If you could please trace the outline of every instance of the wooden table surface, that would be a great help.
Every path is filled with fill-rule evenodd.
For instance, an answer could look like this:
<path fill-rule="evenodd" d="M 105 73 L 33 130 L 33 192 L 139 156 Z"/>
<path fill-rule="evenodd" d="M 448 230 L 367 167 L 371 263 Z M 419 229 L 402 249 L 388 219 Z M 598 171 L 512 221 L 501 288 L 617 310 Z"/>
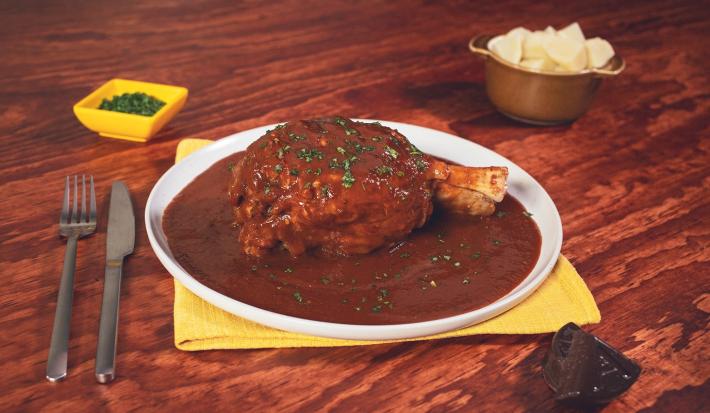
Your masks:
<path fill-rule="evenodd" d="M 176 144 L 184 137 L 218 138 L 263 124 L 329 114 L 408 122 L 453 133 L 493 149 L 525 168 L 546 188 L 556 202 L 564 224 L 563 253 L 573 262 L 597 299 L 603 322 L 586 327 L 640 363 L 644 370 L 638 383 L 603 411 L 701 411 L 710 400 L 710 335 L 708 329 L 710 306 L 710 139 L 709 58 L 710 8 L 700 2 L 535 2 L 501 0 L 484 2 L 230 2 L 77 2 L 4 2 L 0 7 L 0 256 L 2 278 L 0 316 L 0 411 L 196 410 L 213 411 L 564 411 L 543 382 L 540 365 L 552 335 L 478 336 L 437 341 L 349 348 L 182 352 L 173 347 L 172 281 L 149 247 L 142 215 L 151 186 L 172 165 Z M 608 38 L 629 65 L 622 75 L 604 83 L 591 110 L 571 126 L 528 127 L 498 115 L 485 96 L 482 61 L 468 53 L 466 43 L 473 34 L 503 32 L 519 24 L 538 29 L 549 24 L 559 27 L 577 19 L 588 35 Z M 189 87 L 190 96 L 184 110 L 148 145 L 101 138 L 81 126 L 72 114 L 71 105 L 113 76 Z M 98 233 L 79 242 L 67 381 L 51 385 L 43 377 L 65 245 L 56 227 L 65 175 L 88 172 L 96 177 L 100 212 Z M 117 362 L 119 378 L 109 386 L 94 383 L 93 369 L 103 277 L 108 199 L 112 180 L 125 180 L 133 195 L 137 223 L 136 249 L 125 265 Z"/>

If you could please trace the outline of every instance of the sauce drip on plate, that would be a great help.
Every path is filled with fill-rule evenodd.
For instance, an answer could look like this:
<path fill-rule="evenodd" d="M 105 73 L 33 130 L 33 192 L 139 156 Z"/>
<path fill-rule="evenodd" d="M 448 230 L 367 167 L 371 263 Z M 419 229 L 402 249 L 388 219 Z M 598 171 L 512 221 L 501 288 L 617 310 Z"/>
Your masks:
<path fill-rule="evenodd" d="M 227 192 L 230 175 L 229 168 L 244 154 L 240 152 L 218 162 L 188 185 L 165 210 L 163 225 L 172 253 L 181 266 L 200 282 L 212 289 L 242 302 L 274 312 L 314 320 L 353 324 L 393 324 L 419 322 L 452 316 L 480 308 L 507 294 L 527 276 L 539 256 L 541 240 L 537 226 L 519 202 L 509 195 L 498 205 L 494 215 L 486 217 L 465 216 L 446 212 L 435 206 L 433 215 L 425 225 L 391 248 L 382 248 L 366 255 L 332 256 L 314 252 L 295 258 L 282 249 L 257 259 L 241 253 Z"/>

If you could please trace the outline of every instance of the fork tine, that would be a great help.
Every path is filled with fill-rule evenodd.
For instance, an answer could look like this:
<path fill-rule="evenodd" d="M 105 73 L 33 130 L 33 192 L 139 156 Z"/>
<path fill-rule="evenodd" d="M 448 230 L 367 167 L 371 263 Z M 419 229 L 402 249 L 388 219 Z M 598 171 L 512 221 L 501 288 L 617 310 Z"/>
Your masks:
<path fill-rule="evenodd" d="M 74 184 L 73 203 L 72 212 L 71 223 L 78 223 L 78 200 L 77 202 L 78 197 L 77 192 L 78 192 L 77 177 L 78 176 L 74 175 Z"/>
<path fill-rule="evenodd" d="M 90 205 L 89 222 L 95 224 L 96 222 L 96 203 L 93 174 L 90 177 Z"/>
<path fill-rule="evenodd" d="M 65 181 L 65 187 L 62 207 L 60 215 L 60 224 L 64 224 L 68 223 L 69 213 L 69 197 L 70 189 L 69 176 L 66 176 Z"/>
<path fill-rule="evenodd" d="M 85 175 L 82 175 L 82 196 L 81 213 L 80 222 L 84 223 L 87 222 L 86 219 L 86 188 Z"/>

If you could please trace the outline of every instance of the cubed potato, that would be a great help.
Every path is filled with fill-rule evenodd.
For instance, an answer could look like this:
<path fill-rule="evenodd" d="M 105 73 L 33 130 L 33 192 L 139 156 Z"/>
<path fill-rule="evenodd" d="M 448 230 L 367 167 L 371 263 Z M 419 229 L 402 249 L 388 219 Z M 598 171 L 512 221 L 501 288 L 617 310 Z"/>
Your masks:
<path fill-rule="evenodd" d="M 587 64 L 587 56 L 585 44 L 562 36 L 551 36 L 545 40 L 543 46 L 546 53 L 555 63 L 571 71 L 580 71 L 586 68 Z"/>
<path fill-rule="evenodd" d="M 544 49 L 543 43 L 545 38 L 551 35 L 542 31 L 535 31 L 523 40 L 523 44 L 522 59 L 549 59 Z"/>
<path fill-rule="evenodd" d="M 581 29 L 580 25 L 576 22 L 575 22 L 556 32 L 562 36 L 578 42 L 584 43 L 586 39 Z"/>
<path fill-rule="evenodd" d="M 531 31 L 523 27 L 516 27 L 508 32 L 507 34 L 508 36 L 513 35 L 520 36 L 524 39 L 528 37 L 531 33 Z"/>
<path fill-rule="evenodd" d="M 509 62 L 516 64 L 520 62 L 522 55 L 522 45 L 523 37 L 516 35 L 506 35 L 499 39 L 495 38 L 489 42 L 489 49 L 499 57 Z"/>
<path fill-rule="evenodd" d="M 599 68 L 604 66 L 615 54 L 613 49 L 609 42 L 599 37 L 597 37 L 586 40 L 585 44 L 588 62 L 587 65 L 590 68 Z"/>

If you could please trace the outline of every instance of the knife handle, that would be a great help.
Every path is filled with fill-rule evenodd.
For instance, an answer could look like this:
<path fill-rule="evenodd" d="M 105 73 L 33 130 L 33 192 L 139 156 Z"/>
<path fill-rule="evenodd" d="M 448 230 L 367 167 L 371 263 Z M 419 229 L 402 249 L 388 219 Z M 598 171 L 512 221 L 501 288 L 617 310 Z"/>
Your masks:
<path fill-rule="evenodd" d="M 98 341 L 96 357 L 95 374 L 96 380 L 100 383 L 110 383 L 115 377 L 115 363 L 117 336 L 120 290 L 122 272 L 122 261 L 109 261 L 106 266 L 103 296 L 101 311 Z"/>

